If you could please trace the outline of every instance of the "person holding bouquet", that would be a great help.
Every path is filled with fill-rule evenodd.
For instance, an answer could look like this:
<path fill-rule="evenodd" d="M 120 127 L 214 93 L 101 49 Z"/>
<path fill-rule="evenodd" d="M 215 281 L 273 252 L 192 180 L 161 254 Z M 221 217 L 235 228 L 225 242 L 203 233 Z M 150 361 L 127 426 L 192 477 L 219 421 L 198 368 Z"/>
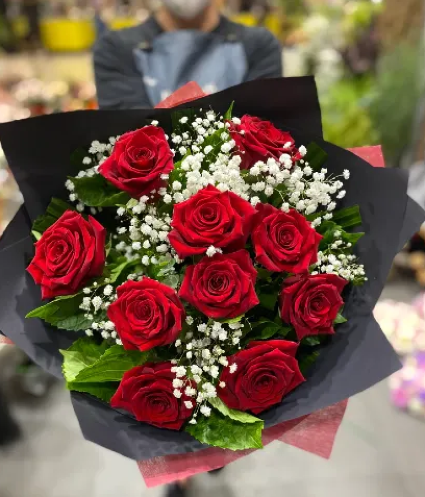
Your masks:
<path fill-rule="evenodd" d="M 232 22 L 220 14 L 221 0 L 163 0 L 160 7 L 141 25 L 119 31 L 108 31 L 97 42 L 94 49 L 94 66 L 99 105 L 102 109 L 125 109 L 153 107 L 172 93 L 190 81 L 196 81 L 206 93 L 213 93 L 249 80 L 278 77 L 282 76 L 282 52 L 278 41 L 267 29 L 256 27 L 246 27 Z"/>

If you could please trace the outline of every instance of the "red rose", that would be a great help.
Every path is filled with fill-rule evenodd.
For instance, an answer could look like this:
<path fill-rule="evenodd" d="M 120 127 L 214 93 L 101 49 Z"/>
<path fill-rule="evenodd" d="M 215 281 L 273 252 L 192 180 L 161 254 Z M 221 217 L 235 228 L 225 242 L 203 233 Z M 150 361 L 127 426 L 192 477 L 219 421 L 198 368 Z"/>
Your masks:
<path fill-rule="evenodd" d="M 122 135 L 115 145 L 112 154 L 99 168 L 100 174 L 119 189 L 128 192 L 132 197 L 139 198 L 152 192 L 162 186 L 161 175 L 170 173 L 173 168 L 173 156 L 163 129 L 155 126 L 148 126 Z"/>
<path fill-rule="evenodd" d="M 292 208 L 287 214 L 269 204 L 257 204 L 258 214 L 255 221 L 256 225 L 252 233 L 252 241 L 256 254 L 256 261 L 270 271 L 297 273 L 306 272 L 311 264 L 316 264 L 318 249 L 322 236 L 315 231 L 303 216 Z"/>
<path fill-rule="evenodd" d="M 105 263 L 105 250 L 106 230 L 93 218 L 89 216 L 87 222 L 80 213 L 69 210 L 64 213 L 55 223 L 46 230 L 40 239 L 35 245 L 35 256 L 27 269 L 37 284 L 41 286 L 43 299 L 66 295 L 71 295 L 81 289 L 89 279 L 102 275 Z"/>
<path fill-rule="evenodd" d="M 294 160 L 299 160 L 301 156 L 295 146 L 294 140 L 289 133 L 278 129 L 270 121 L 263 121 L 256 117 L 246 115 L 242 117 L 240 124 L 230 123 L 230 133 L 238 148 L 241 153 L 242 162 L 241 169 L 247 169 L 251 167 L 258 161 L 265 161 L 269 158 L 279 159 L 282 154 L 286 153 L 292 156 Z"/>
<path fill-rule="evenodd" d="M 193 399 L 183 393 L 179 399 L 174 396 L 173 380 L 177 377 L 171 372 L 172 364 L 170 362 L 155 364 L 147 364 L 133 368 L 125 373 L 116 393 L 109 402 L 113 408 L 121 408 L 133 414 L 138 421 L 144 422 L 160 428 L 179 430 L 188 418 L 192 415 L 193 407 L 188 408 L 185 402 L 191 402 L 194 407 Z M 186 386 L 195 387 L 193 383 L 183 377 Z"/>
<path fill-rule="evenodd" d="M 306 336 L 322 334 L 334 334 L 333 323 L 337 316 L 339 311 L 344 303 L 341 294 L 344 288 L 348 284 L 346 280 L 334 274 L 322 274 L 316 275 L 300 276 L 289 278 L 285 281 L 281 294 L 281 316 L 282 320 L 293 325 L 297 334 L 299 341 Z"/>
<path fill-rule="evenodd" d="M 185 312 L 182 304 L 173 289 L 155 280 L 145 277 L 140 281 L 128 281 L 117 288 L 118 299 L 109 306 L 107 314 L 109 319 L 115 324 L 116 330 L 122 341 L 125 349 L 146 351 L 155 347 L 170 344 L 176 340 L 181 330 L 185 317 Z"/>
<path fill-rule="evenodd" d="M 215 319 L 230 319 L 242 315 L 260 302 L 255 292 L 255 284 L 257 273 L 252 263 L 249 253 L 245 249 L 227 255 L 217 254 L 212 257 L 205 257 L 197 264 L 188 267 L 179 293 L 180 297 L 191 304 L 208 317 Z"/>
<path fill-rule="evenodd" d="M 298 362 L 295 357 L 298 345 L 293 342 L 282 340 L 271 340 L 269 341 L 251 342 L 247 348 L 228 358 L 230 367 L 226 367 L 221 374 L 220 381 L 225 383 L 225 387 L 218 389 L 219 397 L 229 408 L 245 411 L 251 411 L 255 414 L 259 414 L 270 407 L 281 402 L 282 398 L 305 380 L 299 369 Z M 230 368 L 234 364 L 238 367 L 232 375 Z"/>
<path fill-rule="evenodd" d="M 205 254 L 208 247 L 212 246 L 223 249 L 228 252 L 243 248 L 250 233 L 255 212 L 250 203 L 231 192 L 222 192 L 213 186 L 209 185 L 187 200 L 174 206 L 172 225 L 173 229 L 169 235 L 169 241 L 180 258 Z"/>

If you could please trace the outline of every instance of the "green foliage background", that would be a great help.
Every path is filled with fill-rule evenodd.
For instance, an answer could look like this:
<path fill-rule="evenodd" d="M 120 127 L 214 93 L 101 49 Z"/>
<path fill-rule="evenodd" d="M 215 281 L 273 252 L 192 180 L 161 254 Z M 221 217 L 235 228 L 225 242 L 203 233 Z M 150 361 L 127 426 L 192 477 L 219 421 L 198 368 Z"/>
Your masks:
<path fill-rule="evenodd" d="M 376 74 L 360 78 L 348 78 L 340 80 L 328 89 L 321 91 L 319 82 L 319 92 L 321 104 L 325 139 L 345 148 L 381 144 L 388 166 L 399 167 L 402 154 L 411 143 L 416 110 L 420 99 L 424 95 L 425 84 L 423 62 L 424 53 L 423 46 L 399 45 L 393 52 L 382 55 Z"/>

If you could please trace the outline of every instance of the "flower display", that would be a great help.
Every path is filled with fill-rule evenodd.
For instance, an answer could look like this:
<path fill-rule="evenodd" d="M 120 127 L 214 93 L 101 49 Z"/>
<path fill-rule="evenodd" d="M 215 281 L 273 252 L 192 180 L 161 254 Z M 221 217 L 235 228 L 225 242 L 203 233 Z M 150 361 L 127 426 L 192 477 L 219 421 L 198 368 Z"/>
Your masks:
<path fill-rule="evenodd" d="M 69 388 L 92 394 L 135 417 L 137 421 L 172 430 L 185 430 L 202 442 L 225 448 L 256 447 L 261 443 L 262 422 L 256 416 L 278 404 L 303 383 L 308 381 L 308 367 L 314 362 L 321 336 L 336 333 L 343 322 L 344 288 L 366 282 L 365 270 L 352 249 L 361 235 L 349 229 L 362 223 L 358 207 L 339 208 L 349 170 L 331 176 L 322 165 L 326 159 L 319 146 L 297 146 L 291 134 L 253 116 L 232 117 L 230 111 L 224 117 L 211 110 L 181 112 L 169 137 L 156 120 L 141 128 L 109 139 L 108 143 L 93 142 L 81 162 L 80 173 L 67 179 L 68 203 L 54 198 L 47 217 L 37 220 L 33 231 L 38 234 L 36 254 L 28 269 L 46 298 L 63 296 L 47 305 L 52 307 L 33 310 L 28 317 L 41 317 L 60 328 L 84 331 L 86 335 L 64 352 L 64 372 Z M 230 416 L 231 439 L 222 434 L 221 416 Z M 94 219 L 99 214 L 106 222 L 107 230 Z M 77 353 L 86 358 L 71 367 Z"/>

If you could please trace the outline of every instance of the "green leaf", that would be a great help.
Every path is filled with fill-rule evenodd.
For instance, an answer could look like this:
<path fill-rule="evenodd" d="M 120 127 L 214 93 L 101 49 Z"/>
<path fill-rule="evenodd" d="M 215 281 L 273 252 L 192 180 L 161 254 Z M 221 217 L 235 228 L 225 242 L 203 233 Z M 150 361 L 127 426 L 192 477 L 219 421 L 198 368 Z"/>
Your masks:
<path fill-rule="evenodd" d="M 277 334 L 281 328 L 280 326 L 274 323 L 270 323 L 270 324 L 261 329 L 259 336 L 257 338 L 261 339 L 266 340 L 271 338 Z"/>
<path fill-rule="evenodd" d="M 299 366 L 300 370 L 304 377 L 308 372 L 308 371 L 311 367 L 316 361 L 320 354 L 320 350 L 315 350 L 314 352 L 299 359 Z"/>
<path fill-rule="evenodd" d="M 112 235 L 110 234 L 107 239 L 107 241 L 105 245 L 105 249 L 106 259 L 108 259 L 108 257 L 111 253 L 112 247 Z"/>
<path fill-rule="evenodd" d="M 100 174 L 97 174 L 91 177 L 73 178 L 68 178 L 74 183 L 75 187 L 74 191 L 78 196 L 79 200 L 88 206 L 93 207 L 109 207 L 126 204 L 130 199 L 129 194 L 121 191 L 116 188 L 110 183 Z"/>
<path fill-rule="evenodd" d="M 92 365 L 98 361 L 106 351 L 108 347 L 107 343 L 103 342 L 98 344 L 93 339 L 86 337 L 77 340 L 66 350 L 60 350 L 60 352 L 64 357 L 64 362 L 62 368 L 64 376 L 67 382 L 72 382 L 82 370 Z"/>
<path fill-rule="evenodd" d="M 316 171 L 320 169 L 326 162 L 328 157 L 328 154 L 314 142 L 311 142 L 307 147 L 307 154 L 303 157 L 304 161 L 309 163 L 309 165 L 312 169 Z"/>
<path fill-rule="evenodd" d="M 234 420 L 212 409 L 210 417 L 198 416 L 196 425 L 189 425 L 184 429 L 196 439 L 202 443 L 212 446 L 232 450 L 257 449 L 263 448 L 262 440 L 261 436 L 264 425 L 263 421 L 248 423 L 243 423 Z"/>
<path fill-rule="evenodd" d="M 153 266 L 150 271 L 150 276 L 154 279 L 156 279 L 169 286 L 175 289 L 177 288 L 180 282 L 180 276 L 176 273 L 175 268 L 175 260 L 163 256 L 159 258 L 158 263 Z"/>
<path fill-rule="evenodd" d="M 354 246 L 365 234 L 365 232 L 361 232 L 351 233 L 344 232 L 345 241 L 349 242 L 350 243 Z"/>
<path fill-rule="evenodd" d="M 36 231 L 32 230 L 32 234 L 37 241 L 41 239 L 40 238 L 42 237 L 42 234 Z"/>
<path fill-rule="evenodd" d="M 100 344 L 96 343 L 94 339 L 86 337 L 78 340 L 67 350 L 60 351 L 64 357 L 64 361 L 62 369 L 66 380 L 68 389 L 80 392 L 88 393 L 108 402 L 115 392 L 125 372 L 136 366 L 144 363 L 154 355 L 151 352 L 125 351 L 122 346 L 113 346 L 109 348 L 106 341 Z"/>
<path fill-rule="evenodd" d="M 106 245 L 105 249 L 107 256 L 107 269 L 106 267 L 105 276 L 110 267 L 115 267 L 119 264 L 123 262 L 123 254 L 117 250 L 112 246 L 111 247 L 107 246 Z"/>
<path fill-rule="evenodd" d="M 240 322 L 245 315 L 243 314 L 232 319 L 224 320 L 219 321 L 226 324 L 235 324 Z"/>
<path fill-rule="evenodd" d="M 63 318 L 60 318 L 55 322 L 50 323 L 55 326 L 59 329 L 63 329 L 69 331 L 80 331 L 88 329 L 92 325 L 92 320 L 85 317 L 84 313 L 79 310 L 80 313 L 75 315 Z"/>
<path fill-rule="evenodd" d="M 89 166 L 85 165 L 83 162 L 84 158 L 88 156 L 89 155 L 86 149 L 80 147 L 73 152 L 70 157 L 70 162 L 76 169 L 78 171 L 87 169 Z"/>
<path fill-rule="evenodd" d="M 275 307 L 278 299 L 278 293 L 276 292 L 271 294 L 264 293 L 260 293 L 259 296 L 260 304 L 267 309 L 272 310 L 274 310 Z"/>
<path fill-rule="evenodd" d="M 71 205 L 57 198 L 52 198 L 51 202 L 47 208 L 46 213 L 36 218 L 33 224 L 32 229 L 33 232 L 42 233 L 48 229 L 52 225 L 68 210 L 75 210 Z"/>
<path fill-rule="evenodd" d="M 170 346 L 156 347 L 155 350 L 155 355 L 153 359 L 151 359 L 155 362 L 166 362 L 171 361 L 171 360 L 176 358 L 176 350 L 174 346 L 172 345 L 168 345 Z"/>
<path fill-rule="evenodd" d="M 127 203 L 126 205 L 127 209 L 131 209 L 138 205 L 139 201 L 137 199 L 131 198 Z"/>
<path fill-rule="evenodd" d="M 203 147 L 212 146 L 212 151 L 208 154 L 207 154 L 204 160 L 205 164 L 206 165 L 210 163 L 215 160 L 216 154 L 220 152 L 221 147 L 225 141 L 222 137 L 223 129 L 219 129 L 207 137 L 205 139 L 203 143 Z"/>
<path fill-rule="evenodd" d="M 174 269 L 175 262 L 174 259 L 170 259 L 166 257 L 160 257 L 157 264 L 155 265 L 158 270 L 156 274 L 157 277 L 161 277 L 169 275 L 170 272 L 173 273 L 175 272 Z"/>
<path fill-rule="evenodd" d="M 176 274 L 171 274 L 162 279 L 161 282 L 166 285 L 176 290 L 180 282 L 180 279 L 178 275 Z"/>
<path fill-rule="evenodd" d="M 191 127 L 191 123 L 193 122 L 196 115 L 196 112 L 194 108 L 190 108 L 186 109 L 182 109 L 173 111 L 171 115 L 172 125 L 173 130 L 175 131 L 183 127 Z M 187 125 L 183 125 L 179 120 L 183 117 L 187 117 L 188 121 Z"/>
<path fill-rule="evenodd" d="M 360 206 L 357 205 L 338 210 L 333 213 L 333 222 L 341 228 L 352 228 L 362 225 L 362 220 L 359 207 Z M 307 220 L 312 221 L 319 217 L 323 217 L 327 212 L 321 211 L 310 215 L 306 216 Z M 352 235 L 362 235 L 364 234 L 356 233 Z M 322 223 L 318 229 L 319 230 L 324 223 Z"/>
<path fill-rule="evenodd" d="M 137 261 L 129 261 L 124 257 L 120 257 L 116 262 L 107 266 L 108 271 L 110 275 L 108 277 L 111 283 L 116 283 L 123 275 L 127 275 L 127 270 L 130 271 L 137 263 Z"/>
<path fill-rule="evenodd" d="M 253 330 L 248 334 L 246 338 L 250 341 L 255 340 L 267 340 L 271 338 L 276 336 L 285 337 L 293 328 L 289 326 L 284 326 L 280 323 L 278 323 L 265 319 L 263 319 L 258 321 L 255 325 Z"/>
<path fill-rule="evenodd" d="M 350 207 L 349 207 L 335 211 L 333 215 L 333 221 L 337 224 L 343 228 L 351 228 L 362 225 L 362 220 L 359 205 L 355 205 Z"/>
<path fill-rule="evenodd" d="M 224 115 L 224 120 L 230 120 L 232 119 L 234 104 L 235 102 L 233 101 L 230 106 L 229 108 Z"/>
<path fill-rule="evenodd" d="M 340 239 L 346 243 L 351 243 L 352 247 L 364 236 L 364 232 L 352 233 L 347 232 L 337 224 L 333 221 L 325 221 L 316 229 L 324 237 L 321 241 L 320 248 L 323 249 L 335 242 L 338 239 Z M 335 232 L 339 233 L 338 237 L 335 236 Z"/>
<path fill-rule="evenodd" d="M 263 268 L 259 267 L 256 268 L 257 272 L 257 275 L 258 279 L 269 281 L 271 281 L 272 275 L 273 273 Z"/>
<path fill-rule="evenodd" d="M 341 313 L 338 313 L 338 314 L 334 322 L 336 324 L 341 324 L 347 322 L 347 319 L 344 317 L 343 317 Z"/>
<path fill-rule="evenodd" d="M 135 367 L 143 364 L 153 359 L 154 355 L 152 352 L 128 351 L 118 344 L 110 348 L 94 363 L 81 370 L 74 380 L 79 383 L 116 382 L 121 381 L 124 373 Z"/>
<path fill-rule="evenodd" d="M 321 341 L 320 342 L 320 337 L 317 335 L 313 336 L 308 336 L 302 339 L 302 343 L 303 345 L 314 346 L 320 345 Z"/>
<path fill-rule="evenodd" d="M 96 363 L 107 351 L 107 341 L 100 344 L 87 337 L 78 340 L 67 350 L 60 351 L 64 358 L 64 362 L 62 368 L 63 373 L 67 383 L 67 389 L 84 393 L 88 393 L 104 401 L 109 402 L 111 398 L 117 390 L 119 382 L 89 383 L 81 383 L 75 380 L 80 372 Z"/>
<path fill-rule="evenodd" d="M 250 424 L 259 422 L 263 421 L 245 412 L 240 411 L 232 409 L 230 409 L 220 398 L 216 397 L 208 400 L 211 405 L 216 409 L 223 415 L 235 421 L 242 423 Z"/>
<path fill-rule="evenodd" d="M 116 392 L 119 385 L 119 383 L 110 382 L 100 383 L 81 383 L 73 382 L 67 385 L 67 387 L 70 390 L 83 393 L 87 393 L 92 395 L 104 401 L 109 403 L 111 399 Z"/>
<path fill-rule="evenodd" d="M 42 306 L 35 309 L 27 314 L 26 318 L 39 318 L 52 325 L 60 329 L 65 329 L 71 331 L 77 331 L 84 330 L 90 327 L 92 323 L 92 321 L 84 317 L 85 312 L 84 312 L 78 307 L 82 304 L 83 295 L 81 293 L 73 295 L 60 297 Z"/>
<path fill-rule="evenodd" d="M 138 271 L 137 267 L 140 263 L 140 260 L 129 260 L 124 256 L 113 249 L 112 248 L 109 259 L 113 259 L 114 261 L 106 266 L 104 273 L 104 276 L 109 279 L 109 283 L 121 283 L 127 281 L 127 276 L 133 272 Z"/>

